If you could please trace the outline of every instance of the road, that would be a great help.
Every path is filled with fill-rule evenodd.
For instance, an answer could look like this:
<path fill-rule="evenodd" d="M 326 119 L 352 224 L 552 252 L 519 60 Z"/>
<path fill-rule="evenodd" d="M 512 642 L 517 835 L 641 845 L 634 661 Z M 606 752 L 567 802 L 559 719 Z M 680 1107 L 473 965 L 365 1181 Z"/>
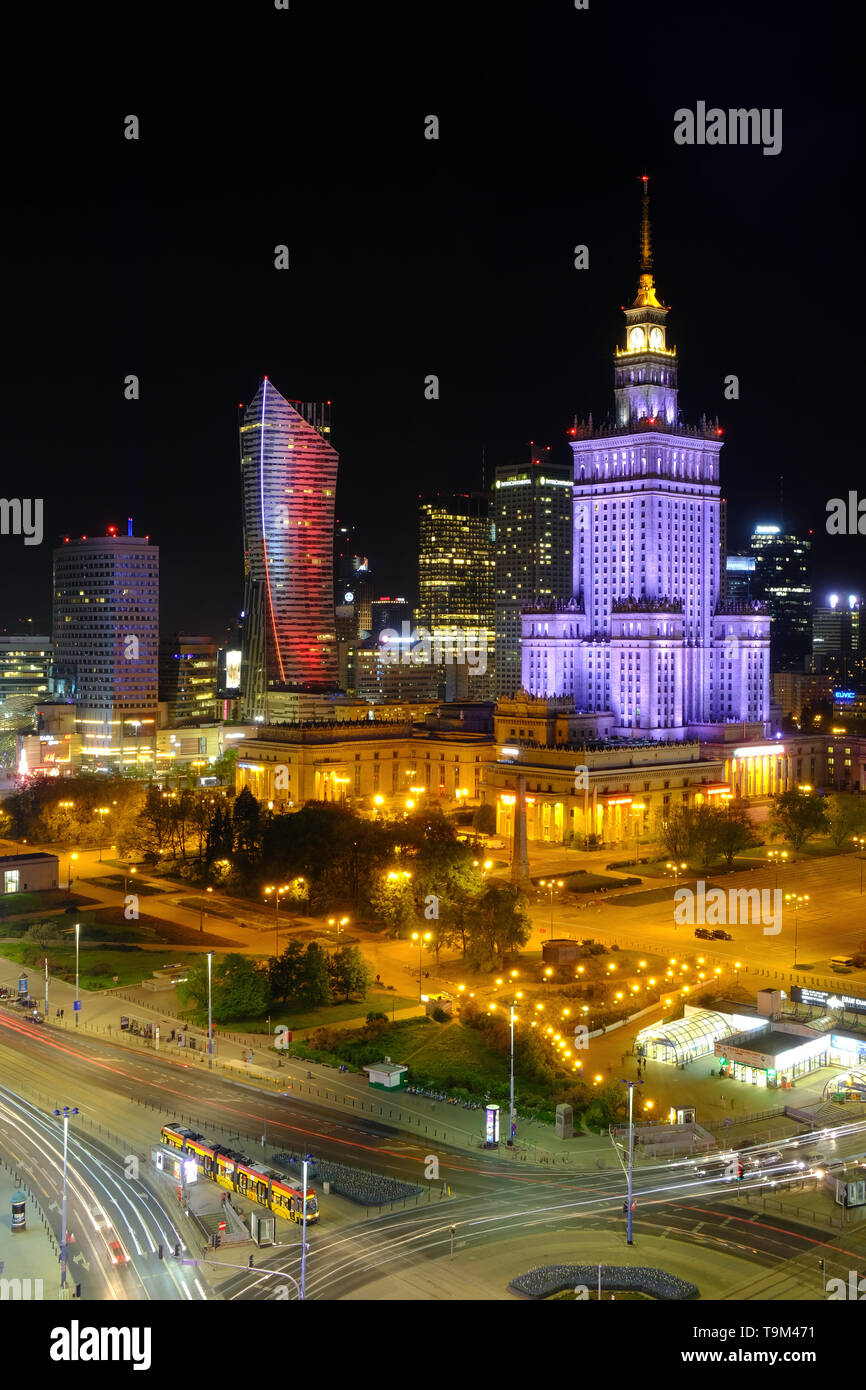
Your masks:
<path fill-rule="evenodd" d="M 85 1114 L 129 1139 L 132 1152 L 147 1152 L 164 1119 L 185 1119 L 214 1137 L 260 1154 L 263 1121 L 275 1148 L 305 1151 L 419 1182 L 427 1155 L 424 1146 L 381 1125 L 288 1096 L 262 1095 L 251 1086 L 187 1068 L 183 1063 L 150 1054 L 131 1054 L 112 1043 L 39 1028 L 0 1011 L 0 1065 L 5 1076 L 16 1075 L 15 1091 L 33 1099 L 22 1102 L 8 1087 L 1 1093 L 5 1133 L 11 1124 L 17 1154 L 49 1198 L 57 1196 L 60 1128 L 45 1116 L 52 1105 L 77 1104 Z M 440 1174 L 456 1194 L 452 1199 L 428 1201 L 360 1222 L 358 1208 L 325 1196 L 321 1224 L 310 1229 L 308 1297 L 347 1297 L 390 1271 L 419 1270 L 446 1253 L 452 1223 L 457 1225 L 461 1252 L 484 1250 L 522 1238 L 518 1258 L 525 1268 L 545 1261 L 550 1239 L 621 1229 L 624 1176 L 611 1149 L 611 1161 L 589 1160 L 586 1171 L 555 1175 L 528 1167 L 519 1170 L 484 1155 L 453 1153 L 439 1145 Z M 171 1213 L 159 1202 L 140 1200 L 123 1175 L 123 1164 L 75 1121 L 71 1123 L 70 1229 L 80 1228 L 77 1252 L 88 1261 L 97 1297 L 201 1297 L 195 1281 L 203 1272 L 194 1266 L 159 1265 L 153 1253 L 161 1231 L 171 1245 Z M 734 1200 L 730 1179 L 700 1172 L 691 1161 L 640 1165 L 634 1176 L 638 1229 L 675 1243 L 694 1239 L 706 1250 L 735 1252 L 768 1265 L 794 1257 L 805 1245 L 823 1247 L 827 1238 L 780 1220 L 762 1224 Z M 775 1145 L 783 1159 L 744 1181 L 746 1190 L 770 1190 L 799 1171 L 790 1166 L 819 1150 L 827 1159 L 866 1153 L 866 1122 Z M 119 1271 L 106 1261 L 103 1237 L 87 1223 L 89 1210 L 99 1202 L 130 1252 L 130 1269 Z M 227 1297 L 275 1297 L 273 1282 L 246 1272 L 231 1278 L 220 1293 Z M 268 1266 L 299 1276 L 298 1246 L 268 1259 Z M 843 1258 L 861 1258 L 852 1248 Z"/>

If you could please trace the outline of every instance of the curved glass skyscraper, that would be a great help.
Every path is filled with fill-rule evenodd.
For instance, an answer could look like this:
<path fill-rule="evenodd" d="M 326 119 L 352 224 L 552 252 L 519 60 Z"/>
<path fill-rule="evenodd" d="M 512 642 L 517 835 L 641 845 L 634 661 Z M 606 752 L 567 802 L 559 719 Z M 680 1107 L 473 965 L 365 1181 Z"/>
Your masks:
<path fill-rule="evenodd" d="M 246 573 L 243 677 L 245 718 L 268 719 L 268 692 L 303 686 L 320 690 L 338 685 L 333 586 L 333 534 L 338 455 L 330 443 L 329 405 L 290 402 L 264 377 L 241 419 L 240 440 Z"/>

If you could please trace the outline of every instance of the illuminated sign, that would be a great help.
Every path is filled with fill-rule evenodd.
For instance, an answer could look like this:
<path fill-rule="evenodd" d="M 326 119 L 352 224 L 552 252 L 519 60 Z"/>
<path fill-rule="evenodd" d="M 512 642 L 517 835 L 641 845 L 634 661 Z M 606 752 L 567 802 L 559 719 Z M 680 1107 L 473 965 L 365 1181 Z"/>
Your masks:
<path fill-rule="evenodd" d="M 237 650 L 227 650 L 226 656 L 225 690 L 234 690 L 239 689 L 241 677 L 241 652 Z"/>
<path fill-rule="evenodd" d="M 186 1159 L 183 1164 L 184 1179 L 189 1184 L 197 1181 L 198 1173 L 197 1163 L 195 1159 Z"/>
<path fill-rule="evenodd" d="M 733 757 L 737 759 L 744 758 L 750 758 L 766 756 L 776 756 L 779 752 L 777 745 L 769 745 L 767 746 L 745 747 L 738 748 L 733 751 Z"/>
<path fill-rule="evenodd" d="M 811 1005 L 833 1009 L 841 1009 L 852 1012 L 866 1013 L 866 999 L 798 986 L 792 986 L 790 992 L 792 1000 Z"/>
<path fill-rule="evenodd" d="M 837 703 L 844 703 L 853 702 L 856 698 L 856 691 L 850 690 L 836 690 L 834 693 L 834 698 Z"/>
<path fill-rule="evenodd" d="M 755 535 L 776 535 L 780 534 L 780 527 L 775 525 L 757 525 L 755 528 Z"/>
<path fill-rule="evenodd" d="M 486 1142 L 491 1145 L 497 1145 L 499 1142 L 499 1123 L 500 1109 L 499 1105 L 493 1104 L 486 1106 Z"/>

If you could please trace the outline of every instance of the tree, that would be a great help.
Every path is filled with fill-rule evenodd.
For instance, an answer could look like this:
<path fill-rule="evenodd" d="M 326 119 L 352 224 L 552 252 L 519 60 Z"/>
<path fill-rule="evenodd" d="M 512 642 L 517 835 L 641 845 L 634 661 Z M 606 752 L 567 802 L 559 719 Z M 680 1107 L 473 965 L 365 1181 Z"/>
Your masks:
<path fill-rule="evenodd" d="M 743 802 L 728 804 L 721 812 L 717 813 L 716 844 L 728 867 L 732 867 L 735 854 L 759 843 L 760 839 L 748 815 Z"/>
<path fill-rule="evenodd" d="M 663 850 L 674 859 L 687 862 L 693 850 L 695 827 L 691 808 L 685 806 L 675 807 L 658 817 L 656 828 L 656 837 Z"/>
<path fill-rule="evenodd" d="M 249 861 L 257 859 L 262 847 L 263 816 L 261 804 L 250 791 L 248 787 L 244 787 L 235 799 L 233 811 L 235 850 Z"/>
<path fill-rule="evenodd" d="M 298 997 L 301 990 L 303 971 L 304 948 L 301 942 L 294 940 L 289 942 L 279 957 L 271 957 L 268 962 L 268 974 L 271 997 L 276 1002 L 285 1003 L 287 999 Z"/>
<path fill-rule="evenodd" d="M 56 940 L 57 936 L 57 931 L 53 923 L 48 920 L 34 923 L 28 927 L 24 938 L 27 943 L 43 947 Z"/>
<path fill-rule="evenodd" d="M 248 957 L 239 953 L 229 953 L 222 962 L 213 1005 L 213 1017 L 218 1022 L 227 1022 L 236 1018 L 242 1019 L 260 1016 L 266 1010 L 269 1000 L 269 993 L 267 972 L 261 969 Z"/>
<path fill-rule="evenodd" d="M 489 834 L 496 834 L 496 811 L 492 804 L 484 801 L 476 810 L 472 822 L 473 828 L 480 833 Z"/>
<path fill-rule="evenodd" d="M 495 960 L 502 967 L 507 957 L 529 941 L 531 929 L 525 908 L 525 899 L 516 885 L 510 884 L 488 883 L 484 890 L 470 906 L 466 915 L 470 943 L 469 956 L 475 962 Z"/>
<path fill-rule="evenodd" d="M 317 943 L 311 942 L 305 951 L 300 985 L 300 996 L 308 1007 L 314 1008 L 331 1003 L 331 992 L 328 956 Z"/>
<path fill-rule="evenodd" d="M 866 802 L 864 798 L 847 793 L 833 793 L 825 800 L 830 842 L 838 849 L 866 824 Z"/>
<path fill-rule="evenodd" d="M 344 946 L 333 955 L 330 960 L 331 979 L 336 992 L 345 993 L 345 1001 L 349 1002 L 350 995 L 354 994 L 364 999 L 373 976 L 358 946 Z"/>
<path fill-rule="evenodd" d="M 702 804 L 692 807 L 686 808 L 691 825 L 692 854 L 696 856 L 700 867 L 704 872 L 708 871 L 719 853 L 718 838 L 720 829 L 719 814 L 714 808 L 706 804 Z"/>
<path fill-rule="evenodd" d="M 415 899 L 411 879 L 404 877 L 402 871 L 391 870 L 379 874 L 369 887 L 369 900 L 375 916 L 395 934 L 409 926 L 415 920 Z"/>
<path fill-rule="evenodd" d="M 769 822 L 773 836 L 785 838 L 795 850 L 800 850 L 805 843 L 817 833 L 827 831 L 829 822 L 822 799 L 814 793 L 794 789 L 775 796 Z"/>

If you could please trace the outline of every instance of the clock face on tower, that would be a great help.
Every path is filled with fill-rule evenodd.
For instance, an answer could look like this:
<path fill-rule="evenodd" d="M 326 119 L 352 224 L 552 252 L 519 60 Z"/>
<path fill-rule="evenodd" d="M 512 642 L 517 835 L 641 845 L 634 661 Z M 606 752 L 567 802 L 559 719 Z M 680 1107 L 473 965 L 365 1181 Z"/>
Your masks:
<path fill-rule="evenodd" d="M 645 345 L 645 335 L 644 330 L 640 327 L 634 327 L 630 330 L 629 337 L 629 345 L 632 350 L 639 350 Z"/>
<path fill-rule="evenodd" d="M 649 340 L 651 348 L 658 349 L 662 347 L 663 337 L 662 330 L 655 326 L 650 333 Z"/>

